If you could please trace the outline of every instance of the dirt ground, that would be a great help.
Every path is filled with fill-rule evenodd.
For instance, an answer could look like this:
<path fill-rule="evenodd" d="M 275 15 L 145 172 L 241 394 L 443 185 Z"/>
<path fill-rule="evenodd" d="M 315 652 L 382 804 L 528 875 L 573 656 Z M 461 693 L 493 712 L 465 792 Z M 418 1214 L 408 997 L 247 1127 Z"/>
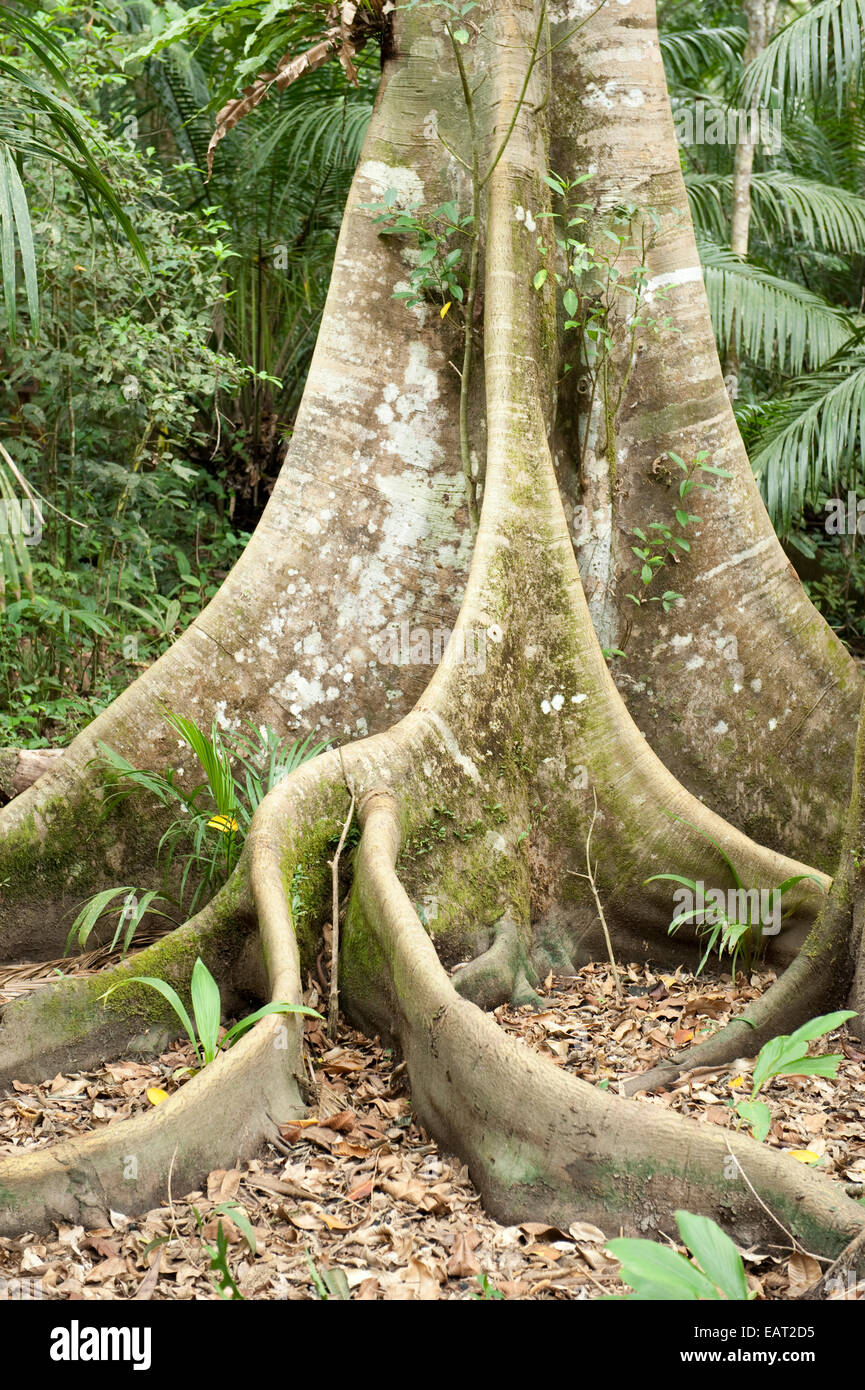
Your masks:
<path fill-rule="evenodd" d="M 440 1150 L 414 1119 L 402 1067 L 389 1050 L 344 1026 L 335 1047 L 328 1045 L 320 1023 L 310 1019 L 305 1031 L 319 1099 L 308 1119 L 282 1130 L 281 1139 L 253 1162 L 209 1174 L 206 1191 L 174 1192 L 163 1206 L 134 1219 L 115 1212 L 105 1228 L 61 1227 L 50 1234 L 0 1240 L 0 1298 L 180 1300 L 219 1298 L 211 1258 L 222 1232 L 228 1242 L 224 1261 L 241 1296 L 254 1299 L 588 1299 L 625 1292 L 601 1230 L 580 1222 L 563 1231 L 537 1223 L 505 1227 L 485 1215 L 463 1164 Z M 592 963 L 572 979 L 545 982 L 543 1010 L 500 1008 L 495 1015 L 501 1026 L 583 1080 L 615 1091 L 621 1079 L 659 1061 L 669 1050 L 718 1027 L 770 984 L 774 976 L 764 971 L 734 990 L 729 975 L 659 974 L 644 966 L 625 968 L 622 1001 L 617 1000 L 609 965 Z M 158 1103 L 185 1081 L 175 1073 L 193 1064 L 191 1048 L 179 1044 L 149 1063 L 119 1059 L 96 1072 L 55 1076 L 36 1086 L 17 1083 L 0 1098 L 0 1153 L 7 1154 L 111 1124 Z M 865 1199 L 865 1052 L 841 1030 L 811 1049 L 844 1054 L 836 1080 L 813 1077 L 776 1078 L 764 1093 L 774 1118 L 766 1142 L 788 1153 L 790 1161 L 812 1164 Z M 746 1096 L 750 1061 L 694 1073 L 669 1092 L 643 1100 L 720 1126 L 736 1126 L 732 1104 Z M 780 1226 L 776 1248 L 742 1251 L 751 1286 L 762 1299 L 793 1299 L 819 1276 L 820 1264 L 810 1253 L 794 1247 Z M 0 975 L 0 1003 L 41 983 L 51 966 Z M 306 1002 L 321 1007 L 320 988 L 311 984 Z M 845 1296 L 865 1295 L 865 1282 Z"/>

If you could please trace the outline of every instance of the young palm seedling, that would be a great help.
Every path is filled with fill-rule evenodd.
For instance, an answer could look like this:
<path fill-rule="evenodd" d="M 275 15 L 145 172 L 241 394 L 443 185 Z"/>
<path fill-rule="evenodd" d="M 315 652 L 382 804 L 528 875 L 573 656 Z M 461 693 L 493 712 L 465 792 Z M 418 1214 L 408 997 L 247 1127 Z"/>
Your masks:
<path fill-rule="evenodd" d="M 728 953 L 734 982 L 740 961 L 747 974 L 762 955 L 768 936 L 778 933 L 783 916 L 783 896 L 804 879 L 811 879 L 823 889 L 820 880 L 815 874 L 807 873 L 792 876 L 772 889 L 746 889 L 734 864 L 718 842 L 705 832 L 682 817 L 670 817 L 689 826 L 714 846 L 730 872 L 735 886 L 727 891 L 715 888 L 707 890 L 703 883 L 672 873 L 655 874 L 644 882 L 668 881 L 678 884 L 681 910 L 674 916 L 668 927 L 669 934 L 674 934 L 686 923 L 692 923 L 705 950 L 695 973 L 700 975 L 714 949 L 720 963 Z"/>
<path fill-rule="evenodd" d="M 192 1019 L 183 1001 L 170 984 L 160 978 L 147 976 L 133 977 L 114 985 L 100 997 L 104 1000 L 117 989 L 127 985 L 143 985 L 156 989 L 172 1007 L 191 1043 L 200 1069 L 211 1064 L 221 1051 L 228 1048 L 261 1018 L 274 1014 L 298 1014 L 322 1019 L 322 1015 L 310 1007 L 282 1001 L 271 1002 L 238 1021 L 220 1039 L 221 1015 L 221 999 L 219 986 L 199 956 L 192 971 L 191 984 Z"/>

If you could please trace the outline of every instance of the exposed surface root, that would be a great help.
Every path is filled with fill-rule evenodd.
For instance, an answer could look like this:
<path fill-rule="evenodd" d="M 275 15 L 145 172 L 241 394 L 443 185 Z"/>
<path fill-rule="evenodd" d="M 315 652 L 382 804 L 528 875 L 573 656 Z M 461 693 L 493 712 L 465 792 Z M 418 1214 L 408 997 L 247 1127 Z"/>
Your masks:
<path fill-rule="evenodd" d="M 200 954 L 222 988 L 224 1006 L 230 1008 L 240 1000 L 242 982 L 249 984 L 262 975 L 251 930 L 253 923 L 250 895 L 240 875 L 196 917 L 120 963 L 98 973 L 71 979 L 61 979 L 5 1005 L 0 1016 L 0 1086 L 14 1081 L 36 1081 L 55 1072 L 93 1065 L 107 1056 L 134 1055 L 160 1050 L 177 1030 L 177 1020 L 166 1001 L 151 988 L 123 984 L 135 975 L 162 977 L 183 994 L 187 992 L 194 962 Z M 103 999 L 107 991 L 118 985 L 124 986 Z"/>
<path fill-rule="evenodd" d="M 530 963 L 525 942 L 526 933 L 513 918 L 506 916 L 493 926 L 494 940 L 489 949 L 457 971 L 453 980 L 456 991 L 482 1009 L 490 1010 L 505 1002 L 540 1005 L 542 1001 L 532 987 L 538 978 Z"/>
<path fill-rule="evenodd" d="M 250 1156 L 277 1125 L 301 1114 L 302 1030 L 299 1019 L 275 1014 L 262 1019 L 228 1052 L 222 1054 L 155 1110 L 83 1137 L 0 1161 L 0 1234 L 43 1229 L 53 1221 L 100 1225 L 111 1211 L 141 1211 L 165 1196 L 170 1172 L 185 1191 L 230 1156 Z M 265 812 L 246 846 L 241 867 L 229 886 L 194 920 L 112 970 L 85 980 L 63 982 L 9 1006 L 1 1028 L 0 1075 L 5 1079 L 39 1079 L 69 1064 L 70 1056 L 94 1058 L 121 1043 L 134 1047 L 133 1030 L 141 1034 L 140 995 L 153 993 L 140 985 L 115 992 L 103 1007 L 97 1000 L 109 984 L 149 969 L 183 987 L 199 952 L 210 955 L 224 981 L 224 965 L 239 965 L 253 905 L 257 915 L 270 999 L 299 1003 L 301 994 L 298 948 L 282 881 L 283 840 L 275 841 Z M 288 792 L 283 784 L 282 838 L 304 811 L 314 812 L 328 795 L 327 760 L 324 770 L 301 768 Z M 151 1028 L 147 1041 L 157 1049 L 165 1031 Z M 135 997 L 124 1008 L 124 993 Z M 157 1009 L 156 1018 L 164 1024 L 165 1014 Z"/>
<path fill-rule="evenodd" d="M 697 1066 L 723 1064 L 739 1056 L 754 1056 L 771 1037 L 791 1032 L 810 1018 L 843 1005 L 849 994 L 849 1007 L 857 1010 L 857 1018 L 851 1020 L 851 1031 L 861 1038 L 865 1037 L 862 941 L 861 925 L 865 898 L 865 797 L 865 705 L 863 701 L 857 740 L 852 787 L 838 869 L 828 896 L 798 955 L 774 986 L 750 1008 L 712 1038 L 627 1083 L 626 1094 L 672 1085 L 684 1071 Z"/>
<path fill-rule="evenodd" d="M 608 1095 L 568 1077 L 503 1034 L 493 1020 L 456 994 L 394 871 L 400 840 L 399 818 L 389 795 L 372 793 L 361 804 L 362 835 L 355 884 L 359 907 L 374 933 L 387 969 L 379 984 L 384 1025 L 397 1038 L 407 1062 L 415 1107 L 423 1122 L 466 1162 L 488 1210 L 505 1220 L 592 1221 L 604 1230 L 639 1229 L 642 1223 L 670 1229 L 672 1209 L 677 1206 L 723 1217 L 742 1239 L 769 1239 L 779 1220 L 810 1250 L 834 1256 L 865 1224 L 865 1212 L 824 1178 L 790 1165 L 743 1135 L 724 1135 L 639 1104 Z M 748 1183 L 725 1179 L 725 1162 L 731 1152 Z"/>

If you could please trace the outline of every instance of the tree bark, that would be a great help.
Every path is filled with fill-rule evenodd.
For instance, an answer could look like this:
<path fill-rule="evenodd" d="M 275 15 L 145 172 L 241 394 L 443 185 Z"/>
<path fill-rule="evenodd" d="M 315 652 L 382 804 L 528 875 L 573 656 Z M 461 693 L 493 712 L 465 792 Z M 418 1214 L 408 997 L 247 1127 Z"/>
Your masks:
<path fill-rule="evenodd" d="M 612 4 L 554 51 L 542 0 L 495 1 L 483 13 L 469 61 L 477 89 L 485 182 L 482 362 L 470 419 L 483 479 L 483 507 L 450 653 L 408 711 L 386 729 L 321 755 L 274 788 L 257 810 L 236 875 L 200 915 L 150 948 L 152 965 L 185 991 L 199 948 L 221 980 L 295 1002 L 331 905 L 329 863 L 355 793 L 363 828 L 340 952 L 340 996 L 354 1021 L 394 1038 L 405 1055 L 417 1112 L 435 1135 L 465 1157 L 486 1203 L 501 1219 L 592 1220 L 607 1230 L 672 1229 L 674 1204 L 722 1217 L 741 1240 L 776 1240 L 779 1223 L 809 1248 L 833 1258 L 858 1237 L 865 1215 L 834 1183 L 743 1137 L 723 1134 L 576 1082 L 505 1036 L 477 1005 L 524 998 L 549 970 L 568 973 L 603 947 L 593 891 L 581 874 L 590 827 L 598 893 L 618 951 L 664 959 L 694 951 L 694 941 L 668 938 L 669 895 L 651 876 L 668 868 L 713 883 L 723 870 L 712 840 L 723 846 L 750 887 L 771 887 L 807 866 L 726 822 L 679 781 L 631 717 L 604 659 L 585 595 L 550 443 L 566 438 L 567 397 L 559 401 L 558 308 L 554 275 L 538 280 L 538 225 L 550 212 L 550 138 L 562 155 L 566 74 L 593 121 L 590 87 L 576 80 L 581 63 L 603 63 L 616 92 L 623 66 L 651 97 L 640 117 L 648 132 L 669 122 L 651 12 L 643 0 Z M 221 1149 L 233 1162 L 297 1109 L 302 1061 L 299 1027 L 280 1046 L 272 1017 L 144 1120 L 0 1164 L 0 1233 L 154 1203 L 171 1145 L 178 1151 L 177 1181 L 197 1182 Z M 693 382 L 663 353 L 645 352 L 615 433 L 617 472 L 606 477 L 620 532 L 652 449 L 692 432 L 726 401 L 694 260 L 673 306 L 701 355 Z M 768 642 L 783 630 L 782 600 L 797 591 L 801 624 L 807 601 L 782 574 L 746 621 L 735 600 L 772 550 L 771 534 L 726 414 L 718 424 L 737 472 L 731 491 L 763 542 L 751 556 L 726 557 L 735 515 L 729 497 L 712 498 L 690 582 L 691 624 L 709 620 L 749 642 Z M 88 1057 L 109 1038 L 147 1047 L 161 1023 L 133 992 L 114 991 L 109 1019 L 95 1007 L 98 980 L 70 989 L 60 984 L 7 1010 L 0 1024 L 0 1074 L 51 1075 L 59 1038 Z M 416 132 L 433 125 L 432 90 L 465 148 L 447 35 L 421 8 L 397 12 L 395 52 L 377 111 L 400 133 L 399 159 L 425 160 Z M 368 148 L 352 195 L 361 252 L 343 235 L 335 282 L 365 305 L 361 328 L 378 333 L 382 353 L 402 344 L 409 362 L 449 351 L 446 322 L 394 317 L 394 249 L 380 252 L 361 208 Z M 201 714 L 215 697 L 212 673 L 201 677 L 202 630 L 193 633 L 82 739 L 52 781 L 66 787 L 79 815 L 83 752 L 111 732 L 142 745 L 130 715 L 158 695 Z M 221 630 L 220 651 L 235 653 L 246 630 L 241 584 L 249 583 L 251 622 L 285 596 L 267 585 L 298 581 L 272 542 L 273 515 L 203 622 Z M 332 293 L 303 415 L 321 454 L 315 492 L 340 444 L 342 402 L 332 394 L 327 417 L 320 393 L 335 367 L 325 351 L 345 306 Z M 351 339 L 367 415 L 391 435 L 401 466 L 382 493 L 400 497 L 416 466 L 398 392 L 376 402 L 360 347 Z M 63 859 L 40 792 L 26 795 L 6 813 L 11 839 Z M 662 206 L 665 266 L 694 254 L 691 233 L 674 230 L 667 203 L 677 177 L 666 166 L 637 185 L 642 207 Z M 255 663 L 243 660 L 244 675 L 220 696 L 223 718 L 270 710 Z M 787 632 L 792 681 L 805 689 L 811 660 L 834 650 L 816 619 L 804 637 Z M 804 931 L 816 918 L 822 894 L 808 881 L 788 896 Z M 395 564 L 408 563 L 416 515 L 394 510 Z M 131 1132 L 145 1173 L 135 1188 L 124 1188 L 119 1161 Z M 360 573 L 371 583 L 392 552 L 365 538 Z M 391 162 L 374 176 L 387 186 L 413 188 L 414 163 Z M 624 178 L 633 102 L 613 102 Z M 454 478 L 463 479 L 452 431 L 459 403 L 445 387 L 449 415 L 432 426 L 452 441 Z M 300 605 L 277 650 L 293 656 L 297 629 L 320 614 Z M 322 585 L 321 570 L 294 528 L 286 548 Z M 435 163 L 466 204 L 470 191 L 436 146 Z M 689 419 L 663 422 L 663 395 L 679 407 L 687 388 Z M 673 693 L 672 673 L 656 661 L 651 688 Z M 457 658 L 481 632 L 485 666 Z M 376 672 L 357 682 L 360 700 L 382 694 Z M 639 631 L 647 662 L 665 623 Z M 338 625 L 341 598 L 328 592 L 320 602 Z M 1 940 L 22 945 L 9 909 Z M 34 891 L 18 871 L 15 892 L 24 904 Z M 692 777 L 685 741 L 670 743 Z M 134 959 L 109 976 L 118 983 L 137 967 Z M 532 35 L 541 31 L 540 63 L 532 65 Z M 450 982 L 447 968 L 474 960 Z M 779 814 L 783 780 L 771 790 Z M 400 586 L 388 599 L 403 613 Z M 704 369 L 715 393 L 706 406 Z"/>
<path fill-rule="evenodd" d="M 14 747 L 0 748 L 0 804 L 8 802 L 26 790 L 43 775 L 52 770 L 64 754 L 64 749 L 19 749 Z"/>

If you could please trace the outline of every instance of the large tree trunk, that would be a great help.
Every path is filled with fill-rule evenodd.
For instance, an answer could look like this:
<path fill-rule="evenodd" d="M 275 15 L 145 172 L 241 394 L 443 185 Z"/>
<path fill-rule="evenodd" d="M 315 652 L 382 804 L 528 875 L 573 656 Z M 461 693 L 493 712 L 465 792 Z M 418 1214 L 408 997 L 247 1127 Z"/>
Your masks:
<path fill-rule="evenodd" d="M 834 1256 L 865 1226 L 865 1213 L 829 1181 L 735 1134 L 728 1143 L 747 1182 L 724 1179 L 725 1136 L 569 1078 L 505 1037 L 478 1006 L 529 998 L 539 974 L 566 972 L 603 947 L 593 892 L 582 876 L 590 827 L 603 909 L 619 953 L 672 958 L 690 946 L 668 938 L 669 892 L 646 879 L 664 869 L 716 883 L 721 843 L 749 887 L 771 887 L 807 867 L 791 854 L 806 839 L 827 863 L 851 767 L 813 796 L 830 710 L 835 738 L 853 746 L 856 683 L 850 663 L 794 582 L 757 496 L 723 389 L 689 223 L 671 212 L 684 201 L 649 0 L 613 1 L 576 33 L 548 24 L 542 0 L 497 0 L 474 13 L 483 21 L 466 53 L 485 182 L 482 212 L 483 318 L 468 425 L 483 482 L 483 507 L 472 553 L 457 435 L 459 333 L 433 310 L 411 314 L 390 298 L 412 248 L 378 240 L 362 204 L 390 186 L 431 204 L 448 192 L 471 205 L 465 170 L 435 132 L 470 165 L 461 87 L 447 33 L 426 7 L 398 12 L 392 54 L 351 201 L 302 418 L 277 496 L 240 567 L 180 644 L 75 744 L 61 769 L 4 812 L 13 882 L 0 937 L 0 954 L 45 949 L 57 939 L 50 912 L 83 891 L 89 869 L 64 887 L 83 850 L 70 829 L 99 808 L 99 770 L 86 765 L 99 738 L 152 767 L 171 757 L 158 733 L 157 698 L 202 716 L 308 721 L 351 733 L 362 718 L 381 730 L 312 761 L 272 791 L 258 811 L 237 874 L 197 918 L 99 980 L 58 985 L 7 1008 L 0 1026 L 0 1076 L 40 1079 L 65 1059 L 154 1044 L 166 1022 L 163 1006 L 105 988 L 146 967 L 185 989 L 198 950 L 225 986 L 296 1000 L 328 908 L 328 857 L 355 794 L 362 821 L 339 974 L 350 1016 L 394 1038 L 405 1055 L 418 1117 L 467 1161 L 487 1204 L 504 1219 L 593 1220 L 612 1232 L 650 1222 L 669 1230 L 675 1204 L 723 1217 L 742 1240 L 774 1239 L 777 1217 L 811 1249 Z M 174 1187 L 196 1183 L 219 1151 L 234 1161 L 299 1106 L 301 1059 L 297 1033 L 280 1050 L 272 1017 L 134 1129 L 137 1179 L 124 1176 L 130 1126 L 0 1164 L 0 1232 L 152 1204 L 162 1193 L 165 1154 L 176 1149 Z M 580 424 L 569 392 L 560 393 L 559 310 L 553 273 L 536 292 L 539 220 L 551 211 L 547 169 L 572 174 L 594 162 L 595 228 L 622 197 L 661 216 L 649 283 L 669 285 L 680 336 L 646 342 L 620 410 L 591 419 L 585 469 L 576 470 Z M 613 681 L 597 638 L 619 632 L 618 596 L 631 530 L 671 500 L 650 466 L 665 448 L 689 457 L 706 444 L 735 477 L 706 506 L 701 532 L 677 582 L 685 605 L 666 616 L 645 604 L 628 639 L 625 688 L 641 730 Z M 445 660 L 422 690 L 418 670 L 393 695 L 381 667 L 345 658 L 391 619 L 450 616 L 463 589 L 453 651 L 483 633 L 485 663 Z M 145 823 L 136 845 L 95 832 L 93 880 L 128 875 L 158 832 Z M 580 578 L 570 508 L 581 495 L 591 500 L 594 540 L 578 547 L 595 614 L 594 626 Z M 800 933 L 813 924 L 822 895 L 812 880 L 790 894 Z M 797 735 L 795 760 L 749 722 L 767 716 Z M 562 6 L 562 27 L 591 10 L 580 0 Z M 628 325 L 612 323 L 619 354 L 627 353 Z M 302 867 L 306 894 L 299 914 L 292 890 Z M 729 822 L 693 794 L 710 790 Z M 452 984 L 445 968 L 471 957 Z M 762 844 L 740 826 L 766 825 Z"/>

